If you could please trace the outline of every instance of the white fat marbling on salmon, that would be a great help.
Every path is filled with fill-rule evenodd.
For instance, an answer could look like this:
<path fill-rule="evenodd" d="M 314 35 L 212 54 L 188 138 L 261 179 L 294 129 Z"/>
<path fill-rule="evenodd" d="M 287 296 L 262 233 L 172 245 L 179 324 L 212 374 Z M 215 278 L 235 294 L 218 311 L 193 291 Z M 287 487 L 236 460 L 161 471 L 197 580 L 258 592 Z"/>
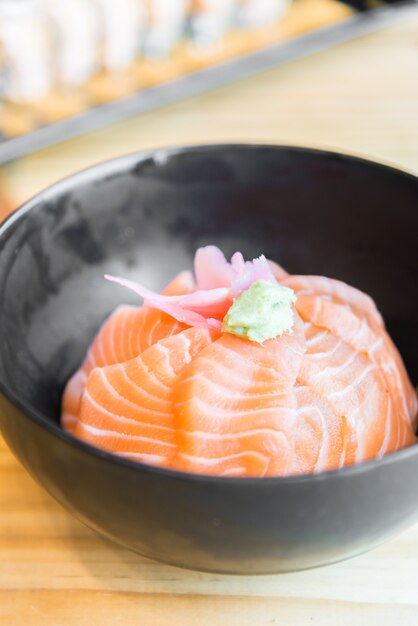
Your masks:
<path fill-rule="evenodd" d="M 317 276 L 291 276 L 262 257 L 248 265 L 240 253 L 234 254 L 229 264 L 218 249 L 210 246 L 197 253 L 197 285 L 190 276 L 181 282 L 184 296 L 169 288 L 165 295 L 157 295 L 133 283 L 135 290 L 147 299 L 147 307 L 120 309 L 103 325 L 79 373 L 68 383 L 62 415 L 63 425 L 87 442 L 128 458 L 185 471 L 224 476 L 272 476 L 324 471 L 382 456 L 414 442 L 413 426 L 417 418 L 417 399 L 400 357 L 385 329 L 373 301 L 365 294 L 339 281 Z M 271 278 L 297 291 L 293 331 L 259 345 L 229 334 L 210 331 L 207 316 L 223 310 L 217 308 L 228 290 L 231 296 L 255 276 L 266 270 Z M 172 307 L 182 318 L 182 307 L 190 307 L 192 324 L 184 324 L 166 312 Z"/>

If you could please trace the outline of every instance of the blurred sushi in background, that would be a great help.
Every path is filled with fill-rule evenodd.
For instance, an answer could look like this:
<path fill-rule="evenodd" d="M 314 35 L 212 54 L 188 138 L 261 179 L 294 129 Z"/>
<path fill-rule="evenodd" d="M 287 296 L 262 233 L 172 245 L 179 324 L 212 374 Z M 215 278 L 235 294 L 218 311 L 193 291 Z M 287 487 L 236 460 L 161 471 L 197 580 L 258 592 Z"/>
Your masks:
<path fill-rule="evenodd" d="M 95 9 L 99 41 L 97 47 L 99 62 L 98 71 L 92 73 L 90 80 L 86 81 L 86 90 L 90 99 L 98 105 L 127 95 L 139 87 L 135 73 L 131 71 L 133 64 L 139 53 L 146 25 L 146 12 L 144 3 L 137 0 L 87 0 Z M 73 0 L 62 0 L 68 2 Z"/>
<path fill-rule="evenodd" d="M 349 17 L 354 11 L 338 0 L 0 0 L 0 150 L 2 142 L 86 111 L 94 115 L 96 106 L 114 101 L 152 86 L 157 86 L 185 75 L 241 57 L 244 64 L 246 55 L 279 43 L 324 25 L 331 25 Z"/>
<path fill-rule="evenodd" d="M 238 5 L 236 21 L 237 25 L 244 28 L 258 28 L 274 22 L 280 19 L 285 13 L 290 3 L 290 0 L 239 0 Z"/>
<path fill-rule="evenodd" d="M 2 65 L 1 73 L 2 77 L 2 93 L 3 105 L 1 111 L 1 131 L 7 135 L 20 135 L 31 131 L 37 124 L 37 118 L 36 111 L 32 109 L 33 104 L 46 97 L 52 89 L 53 82 L 52 49 L 53 42 L 48 25 L 39 11 L 39 6 L 36 0 L 1 0 L 0 5 L 0 42 Z"/>
<path fill-rule="evenodd" d="M 101 34 L 101 59 L 104 69 L 110 72 L 120 72 L 128 69 L 136 57 L 139 51 L 141 38 L 145 25 L 145 5 L 137 0 L 92 0 L 97 9 L 97 13 Z"/>
<path fill-rule="evenodd" d="M 145 57 L 156 58 L 162 58 L 168 56 L 177 42 L 180 40 L 184 33 L 184 27 L 188 4 L 188 0 L 144 0 L 146 15 L 146 30 L 143 43 L 142 50 Z"/>
<path fill-rule="evenodd" d="M 52 66 L 52 39 L 48 24 L 42 17 L 37 0 L 1 0 L 0 5 L 0 37 L 3 54 L 3 94 L 5 98 L 13 102 L 26 103 L 38 100 L 48 94 L 52 86 L 53 77 Z"/>
<path fill-rule="evenodd" d="M 93 0 L 42 0 L 39 4 L 39 13 L 49 27 L 53 44 L 53 73 L 56 83 L 66 88 L 81 87 L 99 68 L 99 48 L 100 40 L 99 15 Z"/>
<path fill-rule="evenodd" d="M 142 88 L 158 84 L 212 64 L 221 63 L 231 56 L 262 46 L 262 38 L 251 39 L 251 30 L 276 25 L 287 12 L 293 0 L 0 0 L 0 100 L 3 104 L 0 119 L 0 132 L 9 137 L 27 132 L 33 128 L 69 117 L 86 109 L 129 95 Z M 298 0 L 294 6 L 306 6 L 307 12 L 315 10 L 317 2 L 334 3 L 332 0 Z M 237 39 L 233 32 L 242 34 Z"/>
<path fill-rule="evenodd" d="M 91 0 L 39 0 L 38 5 L 39 14 L 49 29 L 52 79 L 52 86 L 46 98 L 39 102 L 36 106 L 39 116 L 47 122 L 59 121 L 84 110 L 89 105 L 88 96 L 85 90 L 85 84 L 94 73 L 98 71 L 100 60 L 99 53 L 100 33 L 97 10 Z"/>
<path fill-rule="evenodd" d="M 196 45 L 204 47 L 213 45 L 219 42 L 232 22 L 236 7 L 236 0 L 191 0 L 189 22 L 189 29 L 190 37 Z"/>

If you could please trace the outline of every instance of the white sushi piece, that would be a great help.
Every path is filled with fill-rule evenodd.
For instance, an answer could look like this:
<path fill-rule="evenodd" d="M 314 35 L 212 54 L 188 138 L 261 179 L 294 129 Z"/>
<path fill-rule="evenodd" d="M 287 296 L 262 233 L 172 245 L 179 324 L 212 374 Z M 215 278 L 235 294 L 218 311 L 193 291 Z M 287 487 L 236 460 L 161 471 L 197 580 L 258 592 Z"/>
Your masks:
<path fill-rule="evenodd" d="M 143 52 L 146 57 L 163 57 L 168 56 L 174 46 L 183 34 L 188 5 L 188 0 L 144 0 L 147 13 L 147 22 L 146 31 L 143 44 Z"/>
<path fill-rule="evenodd" d="M 140 47 L 141 35 L 145 25 L 145 4 L 139 0 L 93 0 L 99 11 L 103 42 L 103 64 L 105 69 L 110 72 L 120 72 L 127 70 L 137 55 Z"/>
<path fill-rule="evenodd" d="M 257 28 L 278 21 L 285 13 L 290 3 L 290 0 L 241 0 L 237 13 L 237 22 L 240 27 L 247 28 Z"/>
<path fill-rule="evenodd" d="M 1 110 L 1 101 L 4 95 L 5 87 L 6 72 L 4 48 L 1 39 L 1 35 L 0 37 L 0 112 Z"/>
<path fill-rule="evenodd" d="M 28 103 L 42 99 L 49 93 L 53 82 L 53 55 L 50 35 L 47 25 L 42 18 L 39 0 L 1 0 L 0 5 L 0 38 L 3 50 L 4 70 L 4 94 L 7 99 L 17 103 Z"/>
<path fill-rule="evenodd" d="M 91 0 L 42 0 L 42 9 L 45 15 L 50 21 L 54 36 L 55 62 L 56 76 L 60 84 L 71 87 L 80 86 L 96 72 L 99 66 L 99 40 L 100 31 L 98 21 L 98 11 Z"/>
<path fill-rule="evenodd" d="M 230 25 L 236 6 L 236 0 L 192 0 L 192 9 L 190 17 L 190 34 L 195 43 L 199 46 L 209 46 L 218 42 L 223 36 Z"/>

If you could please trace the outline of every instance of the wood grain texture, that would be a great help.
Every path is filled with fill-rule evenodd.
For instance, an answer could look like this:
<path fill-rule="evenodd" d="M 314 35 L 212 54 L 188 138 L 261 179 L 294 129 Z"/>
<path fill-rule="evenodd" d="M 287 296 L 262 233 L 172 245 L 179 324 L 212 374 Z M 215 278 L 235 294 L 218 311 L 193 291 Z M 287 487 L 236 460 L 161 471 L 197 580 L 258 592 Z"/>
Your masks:
<path fill-rule="evenodd" d="M 195 573 L 158 564 L 107 542 L 72 518 L 33 482 L 0 440 L 0 623 L 9 626 L 112 626 L 138 624 L 145 626 L 310 626 L 415 626 L 418 621 L 418 596 L 416 578 L 418 563 L 418 525 L 373 552 L 349 561 L 317 570 L 279 576 L 237 577 Z M 49 149 L 5 167 L 2 173 L 17 203 L 61 177 L 100 160 L 145 147 L 206 141 L 262 141 L 325 146 L 363 154 L 418 172 L 418 13 L 416 20 L 268 72 L 264 75 L 173 105 Z"/>
<path fill-rule="evenodd" d="M 313 623 L 323 626 L 372 626 L 415 625 L 418 611 L 418 596 L 415 583 L 418 560 L 418 525 L 374 551 L 346 562 L 317 570 L 276 576 L 240 577 L 198 573 L 159 564 L 117 546 L 103 539 L 71 517 L 40 488 L 18 464 L 0 439 L 0 623 L 9 626 L 29 625 L 90 626 L 94 624 L 114 626 L 121 624 L 201 626 L 247 626 L 277 624 L 297 626 Z"/>

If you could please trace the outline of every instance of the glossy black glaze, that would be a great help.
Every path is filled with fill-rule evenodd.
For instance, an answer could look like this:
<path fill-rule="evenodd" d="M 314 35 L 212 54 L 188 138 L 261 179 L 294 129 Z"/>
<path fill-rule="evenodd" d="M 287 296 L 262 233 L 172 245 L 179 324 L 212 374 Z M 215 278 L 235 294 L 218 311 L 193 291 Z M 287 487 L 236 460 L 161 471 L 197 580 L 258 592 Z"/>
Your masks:
<path fill-rule="evenodd" d="M 104 272 L 134 276 L 148 286 L 160 288 L 176 271 L 189 266 L 196 247 L 215 242 L 229 255 L 238 248 L 251 258 L 263 252 L 293 273 L 322 274 L 342 279 L 370 293 L 375 298 L 404 357 L 415 385 L 418 381 L 418 258 L 416 249 L 418 221 L 418 179 L 389 168 L 340 155 L 302 149 L 258 146 L 209 146 L 134 155 L 83 172 L 54 186 L 17 211 L 0 229 L 0 425 L 8 444 L 30 473 L 64 506 L 89 526 L 144 555 L 186 567 L 221 572 L 248 573 L 275 572 L 315 566 L 345 558 L 371 548 L 418 518 L 418 445 L 379 461 L 321 475 L 280 479 L 221 479 L 178 474 L 121 460 L 73 439 L 58 426 L 60 396 L 65 382 L 77 365 L 100 322 L 120 301 L 136 301 L 124 290 L 103 280 Z"/>

